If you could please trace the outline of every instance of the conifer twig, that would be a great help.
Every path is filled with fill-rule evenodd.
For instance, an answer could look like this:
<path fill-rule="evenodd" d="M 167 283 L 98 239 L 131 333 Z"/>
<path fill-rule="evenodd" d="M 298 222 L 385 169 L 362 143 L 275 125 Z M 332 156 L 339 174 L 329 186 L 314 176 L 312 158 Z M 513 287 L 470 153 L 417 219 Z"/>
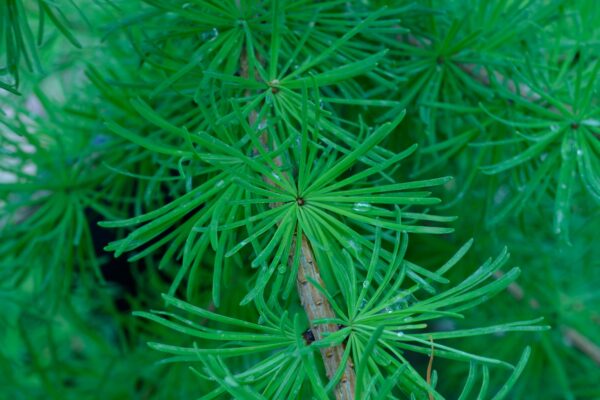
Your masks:
<path fill-rule="evenodd" d="M 313 325 L 312 321 L 320 319 L 334 319 L 335 315 L 329 301 L 310 280 L 322 287 L 324 286 L 312 248 L 306 236 L 302 234 L 301 238 L 295 237 L 291 247 L 288 262 L 292 264 L 297 245 L 301 246 L 297 280 L 297 290 L 303 307 L 311 325 L 311 329 L 314 340 L 322 340 L 329 334 L 338 331 L 337 325 L 331 323 Z M 336 400 L 353 400 L 356 383 L 356 375 L 349 358 L 345 365 L 341 379 L 334 389 Z M 320 349 L 326 372 L 327 378 L 332 379 L 343 361 L 344 348 L 342 344 Z M 250 73 L 247 55 L 243 50 L 240 60 L 240 75 L 248 79 Z M 265 130 L 260 136 L 261 145 L 267 150 L 270 146 L 267 133 Z M 250 126 L 254 126 L 259 114 L 253 109 L 249 116 Z M 272 187 L 276 184 L 269 178 L 263 175 L 263 180 Z M 279 156 L 274 161 L 276 165 L 281 166 L 281 160 Z M 270 207 L 277 207 L 278 203 L 272 203 Z M 302 199 L 298 199 L 298 204 L 302 204 Z"/>
<path fill-rule="evenodd" d="M 506 77 L 498 71 L 489 71 L 479 65 L 471 63 L 467 64 L 455 63 L 459 68 L 467 73 L 480 83 L 489 87 L 492 83 L 491 74 L 497 82 L 505 85 L 508 90 L 528 101 L 533 102 L 538 101 L 542 98 L 534 89 L 523 83 L 516 84 L 514 80 Z M 600 347 L 593 342 L 578 331 L 572 327 L 564 326 L 562 330 L 563 332 L 563 337 L 575 346 L 579 350 L 595 362 L 600 365 Z M 507 291 L 511 294 L 513 298 L 520 301 L 524 299 L 525 293 L 521 286 L 513 282 L 507 287 Z M 431 41 L 427 39 L 418 40 L 415 36 L 409 35 L 406 37 L 397 37 L 416 47 L 420 48 L 431 45 Z M 534 309 L 540 308 L 539 301 L 532 297 L 529 301 L 529 306 Z M 498 271 L 494 277 L 499 278 L 503 275 Z M 556 108 L 550 107 L 550 111 L 557 112 Z M 571 109 L 570 105 L 566 104 L 565 107 Z"/>
<path fill-rule="evenodd" d="M 485 86 L 492 86 L 492 77 L 495 81 L 504 86 L 507 90 L 529 102 L 536 102 L 541 100 L 542 96 L 538 93 L 530 86 L 524 83 L 518 83 L 499 72 L 494 70 L 489 71 L 480 65 L 473 63 L 457 63 L 455 65 L 474 79 L 481 84 Z M 419 40 L 413 35 L 404 36 L 400 35 L 398 39 L 406 42 L 415 47 L 421 48 L 432 45 L 431 40 L 424 38 Z M 558 114 L 560 111 L 554 106 L 547 106 L 550 111 Z M 564 108 L 570 111 L 573 109 L 572 104 L 563 104 Z M 578 124 L 573 123 L 574 129 Z M 597 124 L 598 120 L 592 120 Z"/>
<path fill-rule="evenodd" d="M 564 326 L 562 330 L 563 338 L 570 342 L 579 350 L 600 366 L 600 347 L 578 331 L 572 327 Z M 517 84 L 511 79 L 509 79 L 497 71 L 490 72 L 498 82 L 506 85 L 508 90 L 528 101 L 534 102 L 540 100 L 541 96 L 535 92 L 532 88 L 523 83 Z M 491 85 L 490 73 L 484 68 L 475 64 L 457 64 L 459 68 L 466 72 L 479 82 L 487 86 Z M 525 293 L 521 286 L 514 282 L 508 286 L 507 290 L 515 299 L 520 300 L 524 299 Z M 531 308 L 536 309 L 540 306 L 537 299 L 531 297 L 529 304 Z M 569 104 L 563 105 L 568 109 L 572 108 Z M 550 107 L 550 111 L 557 112 L 554 107 Z"/>
<path fill-rule="evenodd" d="M 593 360 L 596 364 L 600 365 L 600 347 L 598 346 L 585 336 L 578 331 L 568 326 L 564 326 L 562 330 L 564 337 L 571 342 L 574 346 Z"/>
<path fill-rule="evenodd" d="M 562 330 L 563 338 L 592 360 L 597 364 L 600 365 L 600 347 L 593 342 L 577 330 L 564 324 L 561 330 Z M 519 301 L 525 300 L 525 292 L 519 284 L 512 282 L 507 288 L 507 290 L 512 297 Z M 529 306 L 533 309 L 538 309 L 540 305 L 537 299 L 531 297 L 528 302 Z M 497 279 L 501 278 L 503 274 L 498 271 L 494 275 Z"/>
<path fill-rule="evenodd" d="M 532 102 L 540 100 L 541 96 L 536 93 L 534 89 L 523 83 L 518 84 L 513 80 L 506 77 L 498 71 L 492 71 L 491 75 L 500 83 L 506 85 L 506 88 L 513 93 L 518 95 L 527 100 Z M 456 63 L 456 66 L 471 76 L 480 83 L 486 86 L 490 86 L 492 82 L 490 74 L 487 70 L 479 65 L 472 63 Z M 431 41 L 427 39 L 418 40 L 415 36 L 410 35 L 404 40 L 408 43 L 416 47 L 422 48 L 431 45 Z M 403 40 L 402 35 L 398 39 Z"/>

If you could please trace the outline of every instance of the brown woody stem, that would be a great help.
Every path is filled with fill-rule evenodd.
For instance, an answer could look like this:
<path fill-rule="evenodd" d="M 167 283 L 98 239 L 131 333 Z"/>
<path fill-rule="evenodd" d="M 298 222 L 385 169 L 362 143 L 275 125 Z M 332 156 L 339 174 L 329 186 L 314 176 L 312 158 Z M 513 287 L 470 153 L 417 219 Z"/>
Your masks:
<path fill-rule="evenodd" d="M 313 324 L 313 320 L 324 319 L 332 319 L 336 316 L 327 298 L 309 280 L 316 282 L 321 288 L 325 286 L 321 277 L 317 263 L 311 246 L 306 236 L 302 234 L 301 239 L 296 236 L 290 250 L 289 263 L 292 264 L 299 240 L 301 246 L 297 280 L 297 287 L 300 300 L 310 323 L 313 336 L 315 340 L 322 340 L 329 334 L 338 330 L 337 325 L 331 323 L 327 324 Z M 344 371 L 340 381 L 335 388 L 335 397 L 339 400 L 354 400 L 354 395 L 356 383 L 356 375 L 350 357 L 344 366 Z M 342 344 L 320 349 L 328 379 L 332 378 L 343 363 L 344 348 Z M 240 75 L 247 78 L 250 74 L 248 63 L 247 54 L 243 51 L 240 61 Z M 261 145 L 266 149 L 270 147 L 269 139 L 266 131 L 261 134 Z M 257 111 L 251 111 L 249 121 L 251 126 L 255 125 L 258 115 Z M 263 179 L 268 185 L 275 186 L 274 182 L 264 175 Z M 281 167 L 281 160 L 279 157 L 273 161 Z M 300 198 L 297 205 L 302 206 L 305 202 Z M 279 207 L 279 203 L 272 203 L 270 207 Z"/>
<path fill-rule="evenodd" d="M 309 278 L 323 287 L 323 282 L 309 242 L 305 235 L 301 237 L 301 253 L 298 271 L 297 286 L 300 299 L 309 321 L 325 318 L 335 318 L 335 315 L 327 298 L 314 285 L 309 282 Z M 335 390 L 336 399 L 354 399 L 354 390 L 356 383 L 356 375 L 349 359 L 344 368 L 344 372 Z M 328 378 L 331 379 L 342 363 L 344 351 L 342 344 L 320 349 Z M 337 325 L 331 323 L 311 325 L 315 340 L 323 339 L 328 334 L 338 330 Z M 297 241 L 292 249 L 291 254 L 294 252 Z"/>

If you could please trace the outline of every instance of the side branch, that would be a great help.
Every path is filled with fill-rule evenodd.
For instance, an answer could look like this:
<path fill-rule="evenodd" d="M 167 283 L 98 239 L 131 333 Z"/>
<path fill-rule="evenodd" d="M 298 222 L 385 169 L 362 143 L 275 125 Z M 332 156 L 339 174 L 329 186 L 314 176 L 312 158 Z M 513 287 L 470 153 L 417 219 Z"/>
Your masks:
<path fill-rule="evenodd" d="M 497 71 L 492 70 L 491 72 L 479 65 L 470 63 L 469 64 L 455 63 L 459 68 L 471 76 L 478 82 L 485 86 L 492 86 L 492 75 L 494 80 L 503 85 L 511 92 L 530 102 L 536 102 L 541 100 L 541 96 L 531 87 L 523 83 L 518 83 Z M 570 342 L 580 351 L 600 366 L 600 347 L 593 342 L 574 328 L 565 325 L 562 330 L 563 337 Z M 419 48 L 427 47 L 431 45 L 431 41 L 426 39 L 420 40 L 411 35 L 405 36 L 399 35 L 397 39 Z M 521 286 L 516 283 L 512 283 L 508 286 L 507 290 L 516 300 L 520 301 L 524 299 L 525 293 Z M 539 308 L 539 303 L 537 299 L 533 298 L 529 300 L 529 306 L 534 309 Z M 549 111 L 557 113 L 557 109 L 553 107 L 549 107 Z M 572 107 L 568 103 L 563 106 L 570 110 Z M 496 273 L 496 278 L 502 277 L 502 273 Z"/>
<path fill-rule="evenodd" d="M 581 352 L 600 366 L 600 347 L 574 328 L 564 325 L 561 329 L 564 340 L 570 343 Z M 518 301 L 523 301 L 526 297 L 524 289 L 517 283 L 513 282 L 506 288 L 510 295 Z M 528 302 L 529 307 L 533 309 L 538 309 L 540 305 L 537 299 L 531 297 Z M 498 271 L 493 275 L 498 279 L 503 276 L 502 272 Z"/>

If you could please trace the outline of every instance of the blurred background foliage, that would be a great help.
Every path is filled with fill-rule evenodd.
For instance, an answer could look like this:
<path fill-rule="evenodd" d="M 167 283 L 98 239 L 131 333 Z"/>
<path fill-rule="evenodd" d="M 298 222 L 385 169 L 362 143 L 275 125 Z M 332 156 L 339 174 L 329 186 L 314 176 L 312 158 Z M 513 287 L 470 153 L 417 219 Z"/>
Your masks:
<path fill-rule="evenodd" d="M 0 0 L 0 308 L 0 398 L 156 399 L 195 398 L 208 392 L 184 363 L 158 363 L 164 356 L 147 348 L 146 342 L 190 343 L 183 335 L 131 315 L 132 311 L 164 308 L 159 294 L 171 291 L 173 280 L 185 281 L 177 293 L 192 303 L 212 310 L 212 276 L 215 253 L 208 249 L 190 276 L 181 276 L 178 261 L 164 255 L 166 249 L 117 258 L 103 249 L 108 243 L 128 237 L 128 228 L 102 229 L 97 222 L 139 216 L 187 193 L 199 174 L 192 163 L 144 148 L 113 133 L 104 122 L 112 121 L 176 147 L 181 145 L 161 133 L 129 100 L 141 97 L 165 118 L 191 126 L 201 117 L 193 101 L 205 95 L 211 84 L 203 70 L 224 71 L 236 69 L 236 56 L 216 41 L 236 18 L 202 19 L 204 2 L 89 0 L 84 1 Z M 500 320 L 527 320 L 543 316 L 551 331 L 457 339 L 457 347 L 502 359 L 517 360 L 524 345 L 532 346 L 532 355 L 510 398 L 521 399 L 600 399 L 600 250 L 597 245 L 600 229 L 600 112 L 599 104 L 600 6 L 596 0 L 389 1 L 332 2 L 337 13 L 348 18 L 334 22 L 327 33 L 299 45 L 307 55 L 325 51 L 329 39 L 342 36 L 363 18 L 385 6 L 397 12 L 397 27 L 370 31 L 368 38 L 354 39 L 337 56 L 341 64 L 388 50 L 364 75 L 322 89 L 323 108 L 344 121 L 361 119 L 368 127 L 389 120 L 406 108 L 407 116 L 386 140 L 385 148 L 398 152 L 417 142 L 420 148 L 393 173 L 401 181 L 452 175 L 455 179 L 434 190 L 444 202 L 431 208 L 446 215 L 457 215 L 451 235 L 412 235 L 407 258 L 429 269 L 442 264 L 472 236 L 477 245 L 450 274 L 453 281 L 463 279 L 483 260 L 507 246 L 511 253 L 510 263 L 521 267 L 521 276 L 506 291 L 474 309 L 466 320 L 442 318 L 432 328 L 442 330 L 488 326 Z M 221 298 L 218 313 L 245 320 L 258 320 L 256 309 L 239 306 L 254 272 L 238 268 L 227 277 L 226 295 Z M 450 398 L 457 398 L 469 367 L 435 358 L 438 388 Z M 302 29 L 303 19 L 290 11 L 290 30 Z M 261 57 L 268 57 L 269 38 L 255 44 Z M 415 368 L 424 373 L 429 359 L 415 356 Z M 269 24 L 258 15 L 252 30 Z M 506 378 L 491 374 L 492 387 Z M 361 102 L 335 101 L 346 98 L 365 100 Z"/>

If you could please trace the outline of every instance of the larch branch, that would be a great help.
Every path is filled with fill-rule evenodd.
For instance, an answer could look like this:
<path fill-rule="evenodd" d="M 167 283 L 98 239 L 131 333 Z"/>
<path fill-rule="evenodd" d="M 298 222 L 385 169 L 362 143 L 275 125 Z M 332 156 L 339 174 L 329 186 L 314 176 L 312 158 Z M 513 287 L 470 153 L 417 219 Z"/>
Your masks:
<path fill-rule="evenodd" d="M 297 288 L 300 300 L 310 323 L 312 332 L 315 340 L 322 340 L 329 334 L 337 331 L 338 327 L 334 324 L 313 324 L 313 320 L 324 319 L 332 319 L 336 317 L 328 300 L 309 279 L 321 286 L 325 286 L 321 277 L 319 269 L 310 242 L 303 233 L 300 238 L 295 237 L 291 248 L 288 262 L 292 264 L 297 245 L 301 246 L 297 280 Z M 337 400 L 354 400 L 356 377 L 350 357 L 343 367 L 344 371 L 340 381 L 335 388 L 335 396 Z M 320 349 L 326 372 L 328 378 L 331 380 L 343 362 L 344 348 L 342 344 Z M 246 78 L 250 75 L 247 54 L 243 51 L 240 62 L 240 74 Z M 261 144 L 266 150 L 271 147 L 267 132 L 265 130 L 260 137 Z M 259 114 L 254 110 L 249 115 L 250 126 L 254 126 Z M 274 182 L 269 177 L 263 176 L 263 181 L 270 185 L 275 186 Z M 278 156 L 274 161 L 276 165 L 281 166 L 281 160 Z M 270 207 L 276 207 L 281 204 L 273 203 Z"/>

